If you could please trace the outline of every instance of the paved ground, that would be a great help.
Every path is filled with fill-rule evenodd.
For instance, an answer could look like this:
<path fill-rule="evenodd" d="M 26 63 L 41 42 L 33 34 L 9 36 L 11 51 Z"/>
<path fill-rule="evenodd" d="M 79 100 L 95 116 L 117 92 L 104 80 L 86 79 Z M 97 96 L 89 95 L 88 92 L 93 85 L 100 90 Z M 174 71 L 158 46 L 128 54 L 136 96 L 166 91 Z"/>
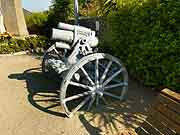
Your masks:
<path fill-rule="evenodd" d="M 58 96 L 55 90 L 58 90 L 59 86 L 57 82 L 46 80 L 42 75 L 40 69 L 40 60 L 34 56 L 26 55 L 22 55 L 20 56 L 4 57 L 0 57 L 0 134 L 3 135 L 97 135 L 104 135 L 102 134 L 111 135 L 111 134 L 116 135 L 124 128 L 136 128 L 143 120 L 146 116 L 149 105 L 155 100 L 156 94 L 150 90 L 142 87 L 133 81 L 130 81 L 130 84 L 128 94 L 128 99 L 124 102 L 118 102 L 104 109 L 103 106 L 90 112 L 83 114 L 79 114 L 70 119 L 65 116 L 59 104 Z"/>

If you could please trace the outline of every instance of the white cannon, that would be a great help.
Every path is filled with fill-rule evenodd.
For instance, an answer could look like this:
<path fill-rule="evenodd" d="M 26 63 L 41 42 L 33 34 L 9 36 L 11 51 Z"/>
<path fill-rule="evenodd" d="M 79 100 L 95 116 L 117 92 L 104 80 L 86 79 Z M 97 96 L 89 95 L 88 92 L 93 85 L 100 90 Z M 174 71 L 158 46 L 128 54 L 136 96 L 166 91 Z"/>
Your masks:
<path fill-rule="evenodd" d="M 59 23 L 58 26 L 59 29 L 53 29 L 52 32 L 52 40 L 58 40 L 70 43 L 70 45 L 73 41 L 74 42 L 73 44 L 77 42 L 80 39 L 88 39 L 89 37 L 89 43 L 91 46 L 92 47 L 96 47 L 98 43 L 98 39 L 95 36 L 95 31 L 93 31 L 90 29 L 80 26 L 72 25 L 63 23 Z"/>
<path fill-rule="evenodd" d="M 120 60 L 113 56 L 109 54 L 103 53 L 98 53 L 97 50 L 98 40 L 95 35 L 95 31 L 81 26 L 72 25 L 63 23 L 58 23 L 58 29 L 52 29 L 52 39 L 57 42 L 49 48 L 45 53 L 42 63 L 42 71 L 46 76 L 51 77 L 57 76 L 61 78 L 60 97 L 61 104 L 67 116 L 71 117 L 71 116 L 84 107 L 89 111 L 94 103 L 97 105 L 102 102 L 106 103 L 106 102 L 110 101 L 111 102 L 110 98 L 114 99 L 123 100 L 125 96 L 128 86 L 128 74 L 125 67 Z"/>

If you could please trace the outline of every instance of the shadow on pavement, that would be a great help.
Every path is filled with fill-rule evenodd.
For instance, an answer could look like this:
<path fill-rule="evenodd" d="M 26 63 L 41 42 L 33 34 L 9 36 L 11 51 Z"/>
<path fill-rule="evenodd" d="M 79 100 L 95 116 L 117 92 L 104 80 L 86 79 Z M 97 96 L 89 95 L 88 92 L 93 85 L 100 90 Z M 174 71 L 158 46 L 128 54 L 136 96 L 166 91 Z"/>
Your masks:
<path fill-rule="evenodd" d="M 115 135 L 119 135 L 123 129 L 129 128 L 134 129 L 138 127 L 144 120 L 147 116 L 148 112 L 148 109 L 155 99 L 157 94 L 139 85 L 133 81 L 130 81 L 128 95 L 126 100 L 122 102 L 118 101 L 113 101 L 109 100 L 109 105 L 102 105 L 94 106 L 90 112 L 83 112 L 79 115 L 79 119 L 90 135 L 97 135 L 106 134 L 111 135 L 111 134 Z M 53 115 L 62 117 L 66 117 L 61 108 L 59 97 L 59 90 L 61 81 L 58 82 L 53 80 L 46 79 L 39 68 L 36 68 L 27 70 L 22 73 L 11 74 L 8 76 L 10 79 L 25 80 L 28 92 L 28 99 L 31 104 L 38 109 L 42 111 Z"/>
<path fill-rule="evenodd" d="M 26 86 L 29 94 L 28 95 L 28 100 L 33 106 L 42 111 L 53 115 L 62 117 L 66 117 L 67 116 L 63 113 L 61 113 L 59 96 L 60 82 L 59 83 L 53 80 L 49 80 L 44 77 L 40 69 L 41 68 L 35 68 L 24 71 L 23 73 L 19 73 L 11 74 L 8 76 L 10 79 L 24 80 L 26 81 Z"/>
<path fill-rule="evenodd" d="M 142 93 L 141 89 L 138 89 L 136 85 L 134 88 L 129 88 L 135 92 L 131 91 L 129 93 L 128 98 L 125 102 L 116 101 L 111 102 L 110 100 L 108 105 L 100 105 L 92 109 L 91 112 L 86 112 L 82 115 L 79 116 L 80 121 L 82 122 L 86 129 L 90 134 L 91 135 L 105 135 L 103 134 L 112 135 L 122 135 L 125 133 L 122 131 L 126 131 L 128 128 L 128 132 L 130 132 L 140 126 L 147 117 L 149 108 L 153 103 L 156 98 L 156 94 L 152 95 L 148 94 L 149 92 Z M 128 133 L 126 133 L 130 135 L 132 134 Z"/>
<path fill-rule="evenodd" d="M 100 135 L 100 134 L 102 130 L 96 127 L 92 126 L 89 122 L 84 116 L 85 115 L 80 114 L 79 117 L 80 120 L 85 127 L 89 134 L 92 135 Z"/>
<path fill-rule="evenodd" d="M 127 98 L 125 101 L 121 102 L 117 100 L 114 100 L 108 99 L 106 105 L 102 104 L 98 106 L 94 106 L 90 112 L 82 112 L 85 114 L 79 116 L 80 121 L 82 122 L 88 132 L 92 135 L 105 135 L 103 134 L 112 135 L 120 135 L 125 133 L 123 132 L 129 132 L 126 134 L 134 134 L 130 132 L 134 130 L 132 129 L 135 129 L 140 126 L 147 117 L 149 112 L 148 112 L 150 108 L 156 100 L 157 96 L 158 93 L 150 89 L 146 88 L 141 85 L 140 85 L 133 80 L 129 80 L 129 88 Z"/>

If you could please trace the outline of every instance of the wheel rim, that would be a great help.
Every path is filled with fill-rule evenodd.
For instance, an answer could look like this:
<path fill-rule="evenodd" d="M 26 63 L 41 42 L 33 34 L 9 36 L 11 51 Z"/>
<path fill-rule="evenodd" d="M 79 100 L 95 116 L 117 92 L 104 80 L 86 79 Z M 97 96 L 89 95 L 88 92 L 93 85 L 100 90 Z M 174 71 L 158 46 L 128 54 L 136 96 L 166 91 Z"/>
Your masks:
<path fill-rule="evenodd" d="M 126 70 L 122 63 L 116 58 L 108 54 L 100 53 L 95 53 L 97 54 L 92 54 L 82 58 L 79 62 L 72 67 L 67 74 L 67 75 L 62 83 L 61 88 L 60 100 L 66 114 L 70 117 L 76 112 L 87 105 L 85 109 L 90 110 L 93 104 L 99 105 L 100 101 L 106 102 L 106 100 L 110 97 L 114 99 L 122 100 L 124 97 L 128 87 L 128 75 Z"/>

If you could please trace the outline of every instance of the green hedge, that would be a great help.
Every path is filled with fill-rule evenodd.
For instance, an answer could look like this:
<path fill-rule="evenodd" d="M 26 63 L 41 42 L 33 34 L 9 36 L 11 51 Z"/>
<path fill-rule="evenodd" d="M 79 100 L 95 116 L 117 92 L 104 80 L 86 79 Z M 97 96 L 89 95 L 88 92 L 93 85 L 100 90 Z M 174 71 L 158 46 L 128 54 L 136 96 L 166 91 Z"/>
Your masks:
<path fill-rule="evenodd" d="M 12 38 L 7 38 L 1 37 L 0 40 L 0 54 L 6 54 L 13 53 L 21 51 L 30 50 L 30 51 L 34 50 L 35 51 L 39 49 L 47 49 L 50 45 L 50 43 L 49 39 L 43 36 L 38 36 L 36 37 L 28 37 L 24 39 Z"/>
<path fill-rule="evenodd" d="M 124 62 L 128 69 L 129 73 L 137 79 L 144 83 L 144 85 L 157 88 L 168 87 L 176 90 L 180 89 L 180 22 L 179 24 L 180 16 L 180 0 L 141 0 L 139 1 L 131 1 L 131 3 L 127 1 L 122 1 L 117 11 L 111 13 L 108 17 L 108 30 L 105 34 L 104 41 L 102 48 L 109 48 Z"/>
<path fill-rule="evenodd" d="M 47 27 L 48 15 L 50 14 L 47 12 L 39 12 L 35 13 L 30 14 L 32 15 L 25 16 L 25 18 L 28 30 L 30 34 L 46 35 L 46 32 L 48 28 Z"/>

